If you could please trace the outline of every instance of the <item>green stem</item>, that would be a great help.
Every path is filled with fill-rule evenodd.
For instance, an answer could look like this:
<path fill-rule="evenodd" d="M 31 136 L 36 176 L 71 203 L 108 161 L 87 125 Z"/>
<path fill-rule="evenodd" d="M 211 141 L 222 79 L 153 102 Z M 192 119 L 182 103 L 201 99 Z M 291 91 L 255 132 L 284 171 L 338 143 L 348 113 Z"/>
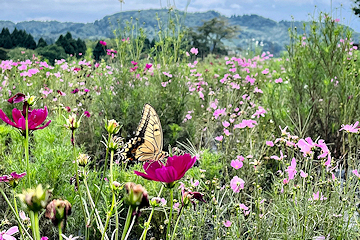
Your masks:
<path fill-rule="evenodd" d="M 124 240 L 127 232 L 129 228 L 131 220 L 133 209 L 132 205 L 131 207 L 130 205 L 129 207 L 126 220 L 124 228 L 122 235 L 121 240 Z"/>
<path fill-rule="evenodd" d="M 98 192 L 95 198 L 94 209 L 91 211 L 90 216 L 90 225 L 91 225 L 93 220 L 92 217 L 94 213 L 99 199 L 101 194 L 104 182 L 104 179 L 107 167 L 108 160 L 108 156 L 109 150 L 108 146 L 107 146 L 105 158 L 105 162 L 103 170 L 103 172 L 102 176 L 100 180 L 100 187 Z M 107 144 L 110 142 L 112 135 L 113 134 L 109 134 Z"/>
<path fill-rule="evenodd" d="M 59 240 L 63 240 L 62 233 L 62 224 L 61 222 L 58 226 L 59 238 Z"/>
<path fill-rule="evenodd" d="M 182 214 L 183 207 L 181 207 L 179 215 L 177 219 L 177 221 L 174 228 L 171 240 L 173 240 L 176 234 L 176 230 L 180 219 Z"/>
<path fill-rule="evenodd" d="M 34 239 L 39 240 L 41 239 L 40 235 L 39 222 L 38 212 L 33 212 L 34 220 L 34 227 L 35 233 L 33 233 L 34 237 Z"/>
<path fill-rule="evenodd" d="M 143 232 L 142 234 L 143 238 L 141 239 L 146 240 L 146 237 L 148 229 L 149 229 L 151 220 L 155 209 L 153 208 L 155 207 L 153 207 L 149 217 L 146 223 L 145 222 L 145 227 Z M 160 197 L 163 189 L 164 187 L 164 185 L 162 185 L 159 193 L 157 197 Z"/>
<path fill-rule="evenodd" d="M 24 144 L 26 167 L 27 175 L 28 187 L 31 188 L 31 181 L 30 172 L 29 155 L 29 135 L 28 118 L 28 111 L 29 107 L 27 106 L 26 105 L 25 128 L 25 137 Z"/>
<path fill-rule="evenodd" d="M 17 216 L 19 216 L 19 213 L 17 207 L 16 197 L 15 193 L 13 194 L 14 198 L 14 208 Z M 21 239 L 25 239 L 23 234 L 23 230 L 21 226 L 20 226 L 19 230 L 21 235 Z"/>
<path fill-rule="evenodd" d="M 171 188 L 170 191 L 170 212 L 168 222 L 167 232 L 166 239 L 169 239 L 170 237 L 171 219 L 172 220 L 173 204 L 173 188 Z"/>
<path fill-rule="evenodd" d="M 7 197 L 3 190 L 3 188 L 0 188 L 0 191 L 5 200 L 13 213 L 14 213 L 16 219 L 19 225 L 24 231 L 30 240 L 32 240 L 32 237 L 31 236 L 25 228 L 24 225 L 23 225 L 21 220 L 15 210 L 12 206 L 11 203 Z"/>
<path fill-rule="evenodd" d="M 75 137 L 75 130 L 73 130 L 73 154 L 75 170 L 76 178 L 76 183 L 78 187 L 78 191 L 77 191 L 80 198 L 80 203 L 84 218 L 85 226 L 85 236 L 87 232 L 87 218 L 85 210 L 83 203 L 83 200 L 80 187 L 79 178 L 78 169 L 77 156 L 76 152 Z M 86 177 L 85 175 L 84 177 Z"/>
<path fill-rule="evenodd" d="M 111 216 L 112 216 L 112 212 L 116 203 L 116 199 L 114 193 L 112 197 L 112 202 L 111 207 L 108 213 L 107 212 L 107 217 L 105 225 L 103 231 L 102 235 L 101 240 L 103 240 L 105 236 L 107 228 L 108 228 Z"/>

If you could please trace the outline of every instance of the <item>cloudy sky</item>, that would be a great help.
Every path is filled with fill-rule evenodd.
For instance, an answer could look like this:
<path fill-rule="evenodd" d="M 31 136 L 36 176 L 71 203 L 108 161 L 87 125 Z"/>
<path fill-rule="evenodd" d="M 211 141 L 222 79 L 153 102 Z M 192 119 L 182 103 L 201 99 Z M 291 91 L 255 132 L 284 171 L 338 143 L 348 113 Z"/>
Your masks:
<path fill-rule="evenodd" d="M 199 12 L 211 10 L 215 10 L 227 16 L 233 15 L 256 14 L 278 21 L 283 20 L 291 20 L 293 16 L 295 20 L 309 20 L 311 15 L 319 11 L 324 11 L 330 13 L 331 9 L 333 17 L 341 19 L 341 22 L 351 27 L 360 33 L 360 18 L 356 16 L 352 13 L 351 8 L 354 4 L 352 0 L 191 0 L 187 6 L 188 0 L 126 0 L 121 5 L 119 0 L 9 0 L 0 0 L 0 20 L 10 20 L 14 22 L 33 20 L 51 20 L 81 22 L 92 22 L 105 16 L 113 14 L 121 11 L 150 9 L 156 9 L 173 5 L 180 10 L 184 10 L 186 7 L 189 12 Z"/>

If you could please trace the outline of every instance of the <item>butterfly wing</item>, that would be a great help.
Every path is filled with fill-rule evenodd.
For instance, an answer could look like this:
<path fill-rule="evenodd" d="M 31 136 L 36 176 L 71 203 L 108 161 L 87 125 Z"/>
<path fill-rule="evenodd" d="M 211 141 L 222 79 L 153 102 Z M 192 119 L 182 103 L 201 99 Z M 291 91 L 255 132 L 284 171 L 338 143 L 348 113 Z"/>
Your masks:
<path fill-rule="evenodd" d="M 136 159 L 140 161 L 153 160 L 160 160 L 166 157 L 168 155 L 162 151 L 163 145 L 163 134 L 161 125 L 160 120 L 154 108 L 149 104 L 145 104 L 144 109 L 143 107 L 142 117 L 140 121 L 134 138 L 133 138 L 126 144 L 124 149 L 122 153 L 122 159 L 128 159 L 132 160 Z"/>

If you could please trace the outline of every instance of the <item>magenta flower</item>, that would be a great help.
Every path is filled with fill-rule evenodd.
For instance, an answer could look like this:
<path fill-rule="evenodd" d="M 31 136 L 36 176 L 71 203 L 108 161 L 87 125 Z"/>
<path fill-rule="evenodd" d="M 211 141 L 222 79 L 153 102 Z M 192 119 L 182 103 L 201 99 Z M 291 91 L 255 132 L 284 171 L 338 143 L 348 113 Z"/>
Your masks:
<path fill-rule="evenodd" d="M 0 182 L 4 182 L 8 184 L 12 187 L 14 188 L 18 185 L 19 179 L 23 178 L 26 174 L 26 172 L 19 174 L 15 173 L 17 172 L 13 172 L 9 175 L 6 175 L 0 176 Z"/>
<path fill-rule="evenodd" d="M 12 97 L 9 99 L 8 98 L 8 102 L 12 104 L 22 102 L 25 100 L 25 95 L 22 93 L 18 93 L 16 94 Z"/>
<path fill-rule="evenodd" d="M 296 167 L 296 160 L 294 157 L 291 162 L 291 165 L 284 171 L 288 172 L 289 178 L 289 180 L 294 179 L 294 175 L 295 176 L 297 172 Z"/>
<path fill-rule="evenodd" d="M 300 139 L 298 143 L 297 144 L 297 145 L 300 149 L 301 153 L 302 151 L 305 158 L 307 156 L 305 155 L 310 155 L 312 153 L 312 149 L 315 145 L 311 139 L 312 138 L 307 138 L 304 140 L 305 139 Z"/>
<path fill-rule="evenodd" d="M 99 43 L 104 46 L 108 45 L 107 44 L 105 41 L 101 41 L 100 39 Z"/>
<path fill-rule="evenodd" d="M 345 130 L 346 131 L 349 133 L 351 132 L 352 133 L 358 133 L 358 126 L 359 122 L 358 121 L 353 125 L 346 125 L 342 124 L 341 127 L 341 129 L 339 131 Z"/>
<path fill-rule="evenodd" d="M 244 184 L 245 184 L 244 180 L 243 180 L 237 176 L 234 176 L 230 183 L 230 185 L 233 191 L 236 193 L 240 192 L 240 189 L 244 189 Z"/>
<path fill-rule="evenodd" d="M 196 157 L 191 158 L 191 154 L 183 154 L 185 155 L 169 157 L 165 165 L 159 161 L 150 161 L 145 163 L 143 167 L 146 173 L 135 171 L 133 172 L 137 175 L 149 180 L 157 181 L 169 184 L 170 186 L 176 181 L 181 179 L 185 174 L 194 164 L 196 160 Z"/>
<path fill-rule="evenodd" d="M 145 66 L 146 69 L 150 69 L 152 66 L 152 64 L 151 63 L 147 63 Z"/>
<path fill-rule="evenodd" d="M 135 66 L 138 64 L 137 62 L 133 61 L 130 62 Z"/>
<path fill-rule="evenodd" d="M 231 221 L 227 220 L 223 222 L 224 226 L 228 228 L 231 227 L 232 223 Z"/>
<path fill-rule="evenodd" d="M 49 120 L 46 124 L 42 125 L 46 119 L 48 114 L 48 111 L 46 106 L 45 105 L 44 109 L 39 109 L 29 110 L 28 117 L 28 126 L 29 130 L 35 130 L 42 129 L 46 127 L 50 124 L 51 120 Z M 19 109 L 14 108 L 12 112 L 13 122 L 8 118 L 4 112 L 0 109 L 0 119 L 1 119 L 6 123 L 14 127 L 20 129 L 24 134 L 26 130 L 26 123 L 25 118 L 22 111 L 18 110 Z"/>
<path fill-rule="evenodd" d="M 91 115 L 89 111 L 84 111 L 84 115 L 89 118 Z"/>
<path fill-rule="evenodd" d="M 238 169 L 242 168 L 243 164 L 243 162 L 237 159 L 236 160 L 232 160 L 231 162 L 231 166 L 236 169 Z"/>
<path fill-rule="evenodd" d="M 4 231 L 0 232 L 0 240 L 16 240 L 16 238 L 12 236 L 14 234 L 18 232 L 19 232 L 18 228 L 19 227 L 16 226 L 12 227 L 6 231 Z"/>

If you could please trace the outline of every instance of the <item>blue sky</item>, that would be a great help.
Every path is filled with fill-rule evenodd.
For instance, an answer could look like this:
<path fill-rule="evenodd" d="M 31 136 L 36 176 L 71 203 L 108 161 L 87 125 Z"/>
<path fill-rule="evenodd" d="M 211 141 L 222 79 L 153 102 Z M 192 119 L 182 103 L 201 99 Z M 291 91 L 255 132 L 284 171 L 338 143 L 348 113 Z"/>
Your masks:
<path fill-rule="evenodd" d="M 189 0 L 126 0 L 121 5 L 119 0 L 9 0 L 0 0 L 1 11 L 0 16 L 0 20 L 10 20 L 15 22 L 33 20 L 51 20 L 79 22 L 92 22 L 105 16 L 113 14 L 121 11 L 151 9 L 156 9 L 173 5 L 180 10 L 184 10 Z M 332 8 L 333 17 L 340 18 L 342 23 L 351 27 L 360 33 L 360 18 L 356 16 L 352 13 L 351 8 L 354 4 L 351 0 L 193 0 L 187 6 L 188 12 L 197 12 L 201 11 L 215 10 L 225 15 L 229 16 L 233 14 L 237 15 L 250 14 L 257 14 L 277 21 L 284 20 L 291 20 L 293 16 L 295 20 L 310 20 L 309 12 L 312 16 L 315 12 L 321 11 L 330 12 Z"/>

